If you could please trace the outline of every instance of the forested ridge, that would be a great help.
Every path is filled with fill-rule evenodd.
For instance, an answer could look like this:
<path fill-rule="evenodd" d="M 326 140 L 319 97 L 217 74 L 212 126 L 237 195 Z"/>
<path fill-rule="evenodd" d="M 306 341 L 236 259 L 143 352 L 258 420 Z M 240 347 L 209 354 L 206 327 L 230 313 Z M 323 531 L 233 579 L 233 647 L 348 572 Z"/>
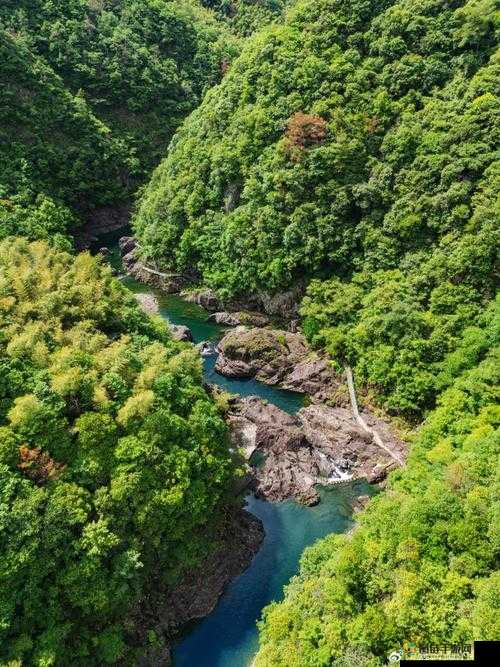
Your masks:
<path fill-rule="evenodd" d="M 253 35 L 221 84 L 208 92 L 199 108 L 185 121 L 143 195 L 134 222 L 144 257 L 159 267 L 198 271 L 199 279 L 226 300 L 301 287 L 306 291 L 300 307 L 304 331 L 314 347 L 326 350 L 339 371 L 349 363 L 369 399 L 415 425 L 425 419 L 415 438 L 407 469 L 392 476 L 388 491 L 371 503 L 353 536 L 323 540 L 305 553 L 300 574 L 288 587 L 284 602 L 265 611 L 257 665 L 383 665 L 389 652 L 405 640 L 428 644 L 498 638 L 498 349 L 498 304 L 495 300 L 499 209 L 499 121 L 498 8 L 490 1 L 451 2 L 402 0 L 382 2 L 326 0 L 296 2 L 283 22 Z"/>
<path fill-rule="evenodd" d="M 72 230 L 85 214 L 99 206 L 127 204 L 164 153 L 173 134 L 182 120 L 199 102 L 204 91 L 222 78 L 225 68 L 239 50 L 239 43 L 212 12 L 206 11 L 197 1 L 129 0 L 70 0 L 64 3 L 45 0 L 6 0 L 0 8 L 0 79 L 3 91 L 0 113 L 0 157 L 2 164 L 0 175 L 0 211 L 11 219 L 9 208 L 14 207 L 27 233 L 34 238 L 49 237 L 56 231 L 63 233 Z M 47 208 L 57 208 L 60 222 L 56 223 Z M 0 225 L 1 236 L 10 233 L 9 222 Z"/>
<path fill-rule="evenodd" d="M 75 258 L 40 241 L 31 243 L 21 238 L 0 242 L 0 554 L 0 615 L 0 662 L 7 665 L 91 665 L 114 664 L 120 659 L 137 665 L 137 649 L 155 646 L 160 640 L 151 626 L 145 646 L 139 643 L 130 616 L 150 590 L 175 583 L 177 578 L 210 550 L 210 523 L 216 523 L 236 469 L 228 451 L 226 427 L 215 405 L 202 387 L 201 360 L 192 347 L 171 340 L 168 328 L 160 319 L 152 320 L 140 311 L 133 297 L 99 260 L 84 253 Z"/>
<path fill-rule="evenodd" d="M 187 275 L 227 304 L 285 293 L 297 295 L 301 326 L 311 347 L 326 354 L 339 374 L 351 365 L 362 400 L 411 430 L 410 458 L 358 517 L 352 534 L 323 538 L 304 553 L 299 574 L 287 585 L 284 600 L 263 610 L 256 667 L 382 667 L 404 641 L 435 645 L 499 638 L 499 365 L 498 241 L 500 205 L 499 9 L 496 0 L 6 0 L 0 5 L 0 659 L 2 666 L 137 664 L 138 656 L 161 641 L 150 628 L 133 627 L 147 592 L 170 587 L 210 549 L 237 473 L 220 408 L 203 386 L 201 359 L 191 346 L 173 341 L 167 325 L 144 314 L 100 257 L 73 253 L 71 237 L 91 210 L 135 202 L 133 225 L 141 260 L 158 270 Z"/>

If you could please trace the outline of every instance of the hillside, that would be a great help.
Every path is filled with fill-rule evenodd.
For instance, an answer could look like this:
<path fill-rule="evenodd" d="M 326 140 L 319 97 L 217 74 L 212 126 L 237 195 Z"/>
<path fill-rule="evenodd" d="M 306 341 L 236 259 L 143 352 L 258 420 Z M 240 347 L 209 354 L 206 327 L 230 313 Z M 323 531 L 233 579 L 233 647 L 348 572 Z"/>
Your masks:
<path fill-rule="evenodd" d="M 128 204 L 136 190 L 163 155 L 173 134 L 184 117 L 198 104 L 204 91 L 223 77 L 224 68 L 238 51 L 238 42 L 222 24 L 196 2 L 169 2 L 126 0 L 51 2 L 47 0 L 9 1 L 0 7 L 0 35 L 2 52 L 0 79 L 6 93 L 1 109 L 2 119 L 0 194 L 5 199 L 15 198 L 5 206 L 36 206 L 37 197 L 54 199 L 57 207 L 65 205 L 80 219 L 99 206 Z M 51 232 L 73 228 L 76 222 L 67 212 L 58 214 L 61 222 L 24 222 L 18 218 L 31 217 L 31 209 L 15 215 L 3 214 L 9 221 L 3 224 L 24 234 L 26 228 L 50 227 Z M 34 212 L 37 218 L 47 216 Z"/>
<path fill-rule="evenodd" d="M 285 9 L 292 4 L 293 0 L 201 0 L 201 4 L 208 9 L 212 10 L 222 20 L 227 22 L 231 30 L 236 34 L 242 36 L 248 36 L 258 29 L 272 22 L 280 19 Z"/>
<path fill-rule="evenodd" d="M 497 638 L 498 577 L 497 572 L 498 505 L 495 483 L 498 460 L 498 304 L 495 300 L 499 212 L 499 115 L 498 10 L 490 1 L 387 0 L 381 3 L 336 0 L 300 1 L 296 3 L 283 24 L 269 27 L 252 36 L 220 85 L 208 92 L 199 108 L 184 122 L 142 196 L 134 222 L 143 258 L 161 269 L 197 274 L 199 283 L 211 287 L 226 303 L 288 292 L 304 295 L 299 305 L 304 331 L 312 345 L 327 352 L 337 370 L 351 364 L 366 398 L 416 428 L 408 468 L 392 476 L 387 492 L 371 503 L 352 537 L 330 537 L 304 553 L 300 575 L 289 584 L 284 601 L 267 609 L 261 627 L 261 646 L 257 666 L 330 665 L 368 667 L 384 664 L 388 653 L 406 640 L 428 645 Z"/>
<path fill-rule="evenodd" d="M 213 88 L 177 134 L 169 152 L 143 194 L 134 223 L 144 257 L 160 267 L 190 272 L 197 268 L 200 280 L 226 299 L 307 286 L 312 278 L 329 280 L 324 285 L 313 283 L 303 307 L 306 331 L 314 344 L 329 345 L 333 356 L 357 361 L 362 378 L 388 399 L 388 408 L 415 415 L 433 404 L 435 389 L 430 374 L 492 296 L 498 163 L 497 159 L 499 102 L 493 3 L 481 4 L 482 20 L 476 23 L 477 2 L 456 2 L 442 12 L 442 3 L 431 0 L 376 3 L 326 1 L 298 3 L 284 25 L 268 29 L 251 38 L 219 87 Z M 414 365 L 419 373 L 412 381 L 398 376 Z M 343 337 L 357 327 L 346 348 Z M 328 301 L 329 295 L 337 296 L 342 293 L 337 305 Z M 391 348 L 396 340 L 402 347 L 397 354 Z M 375 330 L 369 318 L 378 318 Z"/>
<path fill-rule="evenodd" d="M 277 494 L 274 479 L 299 479 L 304 450 L 316 455 L 308 473 L 309 505 L 322 497 L 312 489 L 347 479 L 374 433 L 364 429 L 347 455 L 340 446 L 325 460 L 318 443 L 325 414 L 331 415 L 331 442 L 352 442 L 355 425 L 344 384 L 346 366 L 352 368 L 361 407 L 406 451 L 397 429 L 411 442 L 407 465 L 391 474 L 358 515 L 352 532 L 322 538 L 303 553 L 300 570 L 285 588 L 284 599 L 263 609 L 255 667 L 384 667 L 389 653 L 409 641 L 421 646 L 499 639 L 499 337 L 498 254 L 500 221 L 500 12 L 496 0 L 5 0 L 0 7 L 0 665 L 136 665 L 145 654 L 166 661 L 173 633 L 209 613 L 224 586 L 246 567 L 262 539 L 262 524 L 243 512 L 243 555 L 237 550 L 236 487 L 242 492 L 235 454 L 240 445 L 255 453 L 253 461 L 270 475 L 269 494 L 255 501 L 267 507 L 270 532 L 263 550 L 269 570 L 297 572 L 286 551 L 287 525 L 264 499 L 291 498 Z M 167 291 L 187 288 L 186 299 L 151 289 L 140 295 L 148 317 L 102 257 L 74 253 L 71 237 L 97 211 L 104 217 L 132 208 L 134 238 L 120 239 L 124 271 Z M 255 650 L 255 617 L 272 598 L 273 582 L 252 579 L 237 639 Z M 336 501 L 334 512 L 345 512 L 317 536 L 346 528 L 350 509 Z M 320 423 L 307 431 L 293 413 L 312 411 Z M 191 344 L 175 341 L 162 319 L 170 318 L 183 340 L 194 340 L 207 360 Z M 214 631 L 208 656 L 228 648 Z M 255 392 L 261 397 L 238 401 L 225 391 Z M 378 483 L 391 468 L 380 466 L 380 451 L 374 451 Z M 247 325 L 221 339 L 224 326 Z M 279 455 L 291 456 L 281 476 Z M 342 434 L 335 410 L 344 411 Z"/>
<path fill-rule="evenodd" d="M 0 30 L 0 72 L 2 83 L 2 102 L 0 109 L 0 238 L 16 233 L 31 238 L 53 238 L 54 234 L 63 234 L 76 224 L 76 211 L 108 204 L 124 196 L 124 179 L 126 171 L 126 154 L 121 143 L 111 136 L 109 129 L 94 116 L 83 98 L 71 94 L 44 61 L 30 53 L 27 48 Z"/>
<path fill-rule="evenodd" d="M 0 480 L 1 625 L 0 632 L 0 663 L 5 664 L 48 665 L 107 665 L 136 656 L 138 627 L 129 618 L 137 605 L 162 586 L 169 586 L 210 551 L 210 528 L 220 517 L 219 510 L 235 471 L 228 450 L 225 424 L 203 388 L 200 357 L 188 345 L 173 342 L 166 325 L 141 313 L 132 295 L 111 274 L 111 269 L 86 253 L 74 258 L 66 253 L 49 249 L 46 243 L 15 239 L 0 242 Z M 153 618 L 140 618 L 148 644 L 160 645 L 160 637 L 155 638 Z"/>

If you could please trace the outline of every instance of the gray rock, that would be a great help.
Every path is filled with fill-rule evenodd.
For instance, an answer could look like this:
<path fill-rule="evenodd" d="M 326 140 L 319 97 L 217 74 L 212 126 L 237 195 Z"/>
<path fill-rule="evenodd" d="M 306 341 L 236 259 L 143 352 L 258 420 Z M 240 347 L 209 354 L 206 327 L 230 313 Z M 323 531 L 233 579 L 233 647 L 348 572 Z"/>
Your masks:
<path fill-rule="evenodd" d="M 278 384 L 284 388 L 309 395 L 314 402 L 330 402 L 340 405 L 348 403 L 348 395 L 328 360 L 311 351 L 304 336 L 300 333 L 270 329 L 237 327 L 225 335 L 219 344 L 220 354 L 216 363 L 215 370 L 222 375 L 233 378 L 238 377 L 246 378 L 253 377 L 265 383 L 273 385 Z"/>
<path fill-rule="evenodd" d="M 124 236 L 119 239 L 118 243 L 120 252 L 121 255 L 125 255 L 129 253 L 137 247 L 137 240 L 133 237 L 128 236 Z"/>
<path fill-rule="evenodd" d="M 227 417 L 233 444 L 242 450 L 248 460 L 256 450 L 262 453 L 264 459 L 262 465 L 252 468 L 253 487 L 257 495 L 274 502 L 292 498 L 306 504 L 314 504 L 320 500 L 315 488 L 316 484 L 329 485 L 355 478 L 365 478 L 372 482 L 380 482 L 396 465 L 390 454 L 377 446 L 372 437 L 356 423 L 350 411 L 344 408 L 313 405 L 299 411 L 297 415 L 291 415 L 253 395 L 232 402 Z M 404 445 L 392 435 L 392 440 L 387 439 L 389 446 L 398 450 Z"/>
<path fill-rule="evenodd" d="M 205 288 L 191 291 L 185 291 L 181 292 L 181 296 L 187 301 L 197 304 L 209 311 L 216 311 L 221 310 L 221 303 L 217 295 L 210 289 Z"/>
<path fill-rule="evenodd" d="M 151 314 L 157 314 L 159 311 L 159 305 L 158 301 L 154 295 L 147 293 L 135 293 L 134 295 L 137 301 L 141 307 L 146 313 Z"/>
<path fill-rule="evenodd" d="M 219 325 L 235 327 L 241 325 L 257 327 L 262 327 L 267 326 L 270 322 L 269 318 L 261 313 L 249 311 L 242 311 L 230 312 L 223 311 L 211 314 L 209 319 L 214 321 Z"/>
<path fill-rule="evenodd" d="M 170 329 L 172 334 L 172 338 L 177 341 L 192 342 L 193 338 L 191 330 L 187 326 L 183 325 L 176 325 L 170 324 Z"/>

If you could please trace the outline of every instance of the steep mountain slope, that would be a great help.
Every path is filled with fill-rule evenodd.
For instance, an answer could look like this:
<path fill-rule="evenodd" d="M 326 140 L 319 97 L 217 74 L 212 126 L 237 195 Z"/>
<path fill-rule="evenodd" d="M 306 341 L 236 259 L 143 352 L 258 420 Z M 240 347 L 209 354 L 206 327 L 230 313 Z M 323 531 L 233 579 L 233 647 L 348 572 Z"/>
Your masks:
<path fill-rule="evenodd" d="M 155 173 L 142 198 L 134 224 L 145 257 L 159 266 L 199 272 L 200 280 L 227 298 L 304 286 L 313 278 L 328 278 L 334 282 L 312 285 L 304 309 L 307 333 L 316 344 L 329 344 L 333 356 L 357 362 L 363 380 L 388 398 L 387 407 L 414 415 L 432 406 L 435 394 L 432 363 L 441 361 L 458 336 L 492 296 L 497 186 L 497 158 L 499 105 L 494 3 L 476 1 L 447 3 L 445 9 L 439 0 L 386 2 L 299 2 L 283 26 L 267 29 L 252 38 L 219 87 L 214 88 L 177 134 L 166 158 Z M 418 371 L 412 385 L 408 377 L 398 381 L 398 361 L 388 347 L 401 344 L 402 374 Z M 325 303 L 346 283 L 351 286 L 341 305 Z M 355 338 L 344 345 L 345 333 L 360 321 Z M 368 319 L 377 314 L 383 321 L 373 330 Z M 468 312 L 455 310 L 466 301 Z M 362 357 L 369 348 L 371 363 Z M 407 346 L 400 327 L 411 341 Z M 392 303 L 381 303 L 391 293 Z"/>
<path fill-rule="evenodd" d="M 293 3 L 293 0 L 201 0 L 201 4 L 205 7 L 212 10 L 222 19 L 227 21 L 231 29 L 238 35 L 247 36 L 251 34 L 257 29 L 280 18 L 284 9 L 288 6 Z"/>
<path fill-rule="evenodd" d="M 208 528 L 221 517 L 219 510 L 235 472 L 226 440 L 226 427 L 216 407 L 203 388 L 201 360 L 192 347 L 172 341 L 166 324 L 143 314 L 132 295 L 111 274 L 111 269 L 86 253 L 73 257 L 42 242 L 29 243 L 23 238 L 0 241 L 0 582 L 0 660 L 1 664 L 46 665 L 93 665 L 138 663 L 136 648 L 159 647 L 161 638 L 155 634 L 154 609 L 138 623 L 136 606 L 149 599 L 149 593 L 173 585 L 178 576 L 210 552 L 212 534 Z M 147 646 L 136 646 L 138 630 L 148 637 Z"/>
<path fill-rule="evenodd" d="M 72 95 L 43 60 L 35 56 L 23 45 L 0 30 L 0 77 L 2 84 L 2 100 L 0 109 L 0 238 L 10 234 L 21 234 L 30 238 L 48 238 L 66 231 L 77 223 L 75 211 L 105 205 L 124 197 L 124 180 L 127 168 L 127 156 L 123 145 L 112 136 L 108 128 L 94 116 L 83 98 Z"/>
<path fill-rule="evenodd" d="M 112 129 L 114 135 L 124 141 L 129 153 L 129 179 L 140 182 L 151 168 L 157 164 L 180 121 L 198 104 L 205 89 L 221 80 L 224 65 L 236 54 L 237 43 L 227 30 L 196 2 L 184 0 L 174 2 L 154 0 L 73 0 L 56 3 L 46 0 L 8 0 L 0 10 L 0 23 L 18 39 L 22 39 L 59 74 L 70 91 L 83 95 L 94 113 Z"/>

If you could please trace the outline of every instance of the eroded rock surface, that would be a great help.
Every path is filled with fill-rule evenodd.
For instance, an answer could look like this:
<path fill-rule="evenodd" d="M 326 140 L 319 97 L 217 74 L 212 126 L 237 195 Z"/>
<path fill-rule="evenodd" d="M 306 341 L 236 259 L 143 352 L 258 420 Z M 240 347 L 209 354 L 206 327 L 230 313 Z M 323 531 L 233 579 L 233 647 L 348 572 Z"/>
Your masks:
<path fill-rule="evenodd" d="M 154 628 L 156 635 L 168 643 L 178 636 L 182 629 L 191 622 L 205 617 L 210 614 L 216 605 L 226 586 L 246 569 L 259 549 L 264 537 L 264 530 L 261 520 L 244 510 L 239 510 L 227 518 L 219 528 L 216 538 L 217 548 L 204 559 L 196 569 L 190 570 L 180 582 L 169 592 L 160 588 L 145 599 L 141 600 L 135 612 L 134 627 L 138 628 L 138 636 L 142 632 L 145 637 L 139 637 L 139 641 L 144 640 L 149 629 Z M 159 651 L 153 649 L 138 664 L 145 665 L 169 665 L 169 650 L 164 648 Z"/>
<path fill-rule="evenodd" d="M 193 336 L 191 331 L 188 326 L 182 325 L 178 325 L 170 324 L 170 327 L 174 340 L 186 342 L 193 342 Z"/>
<path fill-rule="evenodd" d="M 224 311 L 213 313 L 209 319 L 214 321 L 218 324 L 225 326 L 234 327 L 241 325 L 256 327 L 264 327 L 269 325 L 270 321 L 268 317 L 261 313 L 253 311 L 243 311 L 229 312 Z"/>
<path fill-rule="evenodd" d="M 141 307 L 146 313 L 151 314 L 158 314 L 159 310 L 159 305 L 158 301 L 154 295 L 147 293 L 134 293 L 134 296 Z"/>
<path fill-rule="evenodd" d="M 234 445 L 242 449 L 248 459 L 258 451 L 262 457 L 261 464 L 252 468 L 253 486 L 257 495 L 269 500 L 278 501 L 293 498 L 308 505 L 320 501 L 314 486 L 318 484 L 326 485 L 353 478 L 365 478 L 372 482 L 381 481 L 387 473 L 398 465 L 389 452 L 382 449 L 374 442 L 372 436 L 358 426 L 349 410 L 344 408 L 313 405 L 302 409 L 295 415 L 290 415 L 256 396 L 252 396 L 233 401 L 227 416 Z M 385 426 L 384 434 L 386 446 L 404 456 L 404 445 Z M 377 421 L 371 414 L 363 412 L 365 419 L 372 422 Z"/>
<path fill-rule="evenodd" d="M 227 333 L 219 343 L 220 353 L 216 363 L 215 370 L 222 375 L 232 378 L 243 378 L 254 377 L 258 380 L 271 385 L 279 385 L 283 388 L 308 394 L 314 402 L 332 402 L 338 405 L 348 403 L 348 396 L 342 381 L 337 377 L 328 361 L 309 349 L 304 336 L 300 333 L 270 329 L 252 328 L 241 326 Z"/>
<path fill-rule="evenodd" d="M 119 240 L 119 246 L 122 257 L 122 263 L 125 273 L 140 282 L 150 285 L 159 289 L 166 293 L 178 293 L 187 285 L 188 279 L 183 275 L 171 272 L 162 272 L 146 265 L 141 259 L 138 252 L 138 247 L 136 239 L 132 237 L 121 237 Z"/>

